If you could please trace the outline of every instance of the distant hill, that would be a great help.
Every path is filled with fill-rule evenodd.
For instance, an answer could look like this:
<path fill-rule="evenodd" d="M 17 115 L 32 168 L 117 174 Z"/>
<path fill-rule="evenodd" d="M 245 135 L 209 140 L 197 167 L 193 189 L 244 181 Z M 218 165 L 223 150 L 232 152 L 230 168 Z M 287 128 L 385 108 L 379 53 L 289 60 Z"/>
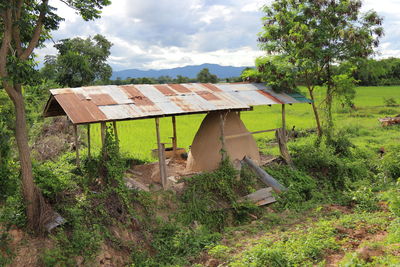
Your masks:
<path fill-rule="evenodd" d="M 131 78 L 138 78 L 143 77 L 156 78 L 162 76 L 169 76 L 175 79 L 177 75 L 185 76 L 191 78 L 195 78 L 200 70 L 204 68 L 208 68 L 212 74 L 214 74 L 223 79 L 227 78 L 240 76 L 241 72 L 245 67 L 241 67 L 223 66 L 216 64 L 203 64 L 201 65 L 197 65 L 181 67 L 169 69 L 153 70 L 146 70 L 130 69 L 118 71 L 113 72 L 111 79 L 115 80 L 118 76 L 122 79 Z"/>

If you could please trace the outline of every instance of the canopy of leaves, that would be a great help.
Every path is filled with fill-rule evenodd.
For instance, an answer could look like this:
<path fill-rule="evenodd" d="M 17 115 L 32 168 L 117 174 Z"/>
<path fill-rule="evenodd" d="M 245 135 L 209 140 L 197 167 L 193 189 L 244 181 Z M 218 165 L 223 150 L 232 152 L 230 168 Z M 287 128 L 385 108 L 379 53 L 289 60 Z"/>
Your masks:
<path fill-rule="evenodd" d="M 56 44 L 55 46 L 59 52 L 57 56 L 47 56 L 45 60 L 45 65 L 41 71 L 44 77 L 56 80 L 59 83 L 63 86 L 76 87 L 90 84 L 96 81 L 107 82 L 112 74 L 112 68 L 105 62 L 110 54 L 110 49 L 112 45 L 103 35 L 96 35 L 92 38 L 83 39 L 81 38 L 65 39 Z"/>
<path fill-rule="evenodd" d="M 214 83 L 218 82 L 218 77 L 215 75 L 210 73 L 209 69 L 207 68 L 203 68 L 197 75 L 197 80 L 202 83 Z"/>
<path fill-rule="evenodd" d="M 275 0 L 272 4 L 263 8 L 265 15 L 263 19 L 264 25 L 259 37 L 260 47 L 269 54 L 273 55 L 280 54 L 286 57 L 287 61 L 295 66 L 298 73 L 309 86 L 317 84 L 326 79 L 329 71 L 329 66 L 346 60 L 350 61 L 362 57 L 366 57 L 372 54 L 379 43 L 379 37 L 383 36 L 382 20 L 375 11 L 370 11 L 365 14 L 361 15 L 361 0 L 350 0 L 346 1 L 340 0 Z"/>

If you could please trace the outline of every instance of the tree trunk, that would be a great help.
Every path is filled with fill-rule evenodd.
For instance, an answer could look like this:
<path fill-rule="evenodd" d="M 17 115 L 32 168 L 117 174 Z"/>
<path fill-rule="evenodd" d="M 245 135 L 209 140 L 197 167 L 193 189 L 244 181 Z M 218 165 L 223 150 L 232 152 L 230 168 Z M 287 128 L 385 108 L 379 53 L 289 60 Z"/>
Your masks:
<path fill-rule="evenodd" d="M 323 136 L 322 135 L 322 130 L 319 115 L 318 110 L 315 104 L 315 99 L 313 94 L 313 90 L 309 88 L 308 87 L 310 97 L 312 101 L 311 105 L 312 105 L 313 110 L 315 118 L 317 125 L 317 132 L 319 137 Z"/>
<path fill-rule="evenodd" d="M 332 114 L 333 94 L 333 87 L 331 78 L 330 65 L 331 64 L 327 64 L 327 82 L 326 101 L 326 106 L 327 126 L 327 131 L 326 135 L 329 140 L 331 138 L 333 134 L 333 130 L 334 126 Z"/>
<path fill-rule="evenodd" d="M 49 213 L 50 209 L 45 202 L 40 192 L 34 183 L 33 178 L 32 164 L 30 157 L 30 150 L 28 142 L 28 135 L 26 121 L 24 102 L 20 85 L 15 85 L 14 87 L 10 86 L 5 87 L 7 92 L 14 104 L 16 117 L 16 123 L 15 136 L 18 150 L 21 169 L 23 195 L 26 207 L 26 213 L 28 221 L 28 228 L 40 233 L 44 228 L 45 224 L 51 219 L 52 213 Z"/>

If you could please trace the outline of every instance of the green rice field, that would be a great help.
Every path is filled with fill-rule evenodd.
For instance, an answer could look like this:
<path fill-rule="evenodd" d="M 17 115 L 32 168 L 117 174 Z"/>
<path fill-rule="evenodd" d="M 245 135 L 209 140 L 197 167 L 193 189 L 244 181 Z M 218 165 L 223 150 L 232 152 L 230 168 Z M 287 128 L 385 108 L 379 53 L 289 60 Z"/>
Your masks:
<path fill-rule="evenodd" d="M 400 107 L 385 107 L 384 98 L 394 98 L 400 105 L 400 86 L 389 86 L 387 87 L 358 87 L 355 102 L 357 110 L 343 110 L 338 103 L 335 107 L 335 124 L 337 129 L 347 129 L 347 131 L 357 135 L 356 144 L 365 146 L 380 147 L 387 143 L 400 143 L 400 127 L 381 128 L 378 118 L 400 114 Z M 124 121 L 117 124 L 121 150 L 127 156 L 147 161 L 154 161 L 151 155 L 151 150 L 157 148 L 154 118 L 144 120 Z M 276 128 L 281 126 L 281 105 L 255 107 L 253 111 L 242 112 L 241 117 L 249 131 L 263 130 Z M 291 129 L 294 124 L 297 130 L 316 128 L 311 105 L 307 104 L 295 104 L 286 108 L 287 129 Z M 178 146 L 188 149 L 205 115 L 186 115 L 176 117 Z M 273 133 L 266 133 L 254 135 L 262 151 L 268 154 L 277 154 L 277 147 L 267 145 L 267 140 L 273 138 Z M 172 130 L 171 117 L 160 119 L 161 141 L 166 143 L 171 142 Z M 93 150 L 99 152 L 101 143 L 99 124 L 92 126 L 91 135 Z M 316 96 L 319 101 L 323 98 L 324 93 L 321 89 Z M 321 109 L 321 117 L 324 111 Z"/>

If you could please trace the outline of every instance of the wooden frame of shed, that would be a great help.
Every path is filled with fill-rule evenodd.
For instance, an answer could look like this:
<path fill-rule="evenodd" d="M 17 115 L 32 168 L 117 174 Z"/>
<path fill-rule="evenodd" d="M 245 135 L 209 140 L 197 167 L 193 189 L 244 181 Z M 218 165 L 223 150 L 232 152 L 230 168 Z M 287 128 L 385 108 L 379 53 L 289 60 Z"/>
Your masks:
<path fill-rule="evenodd" d="M 189 83 L 187 84 L 170 84 L 154 85 L 92 86 L 88 87 L 56 89 L 50 90 L 51 94 L 43 113 L 44 117 L 67 116 L 74 128 L 77 164 L 79 167 L 78 125 L 87 125 L 88 145 L 88 155 L 91 156 L 90 123 L 101 123 L 102 144 L 104 145 L 105 138 L 106 122 L 112 122 L 115 135 L 118 139 L 117 121 L 121 121 L 154 118 L 155 124 L 162 185 L 166 187 L 166 173 L 164 149 L 165 144 L 160 142 L 159 117 L 172 117 L 173 133 L 172 141 L 173 151 L 177 149 L 176 116 L 206 113 L 217 111 L 243 111 L 252 110 L 253 106 L 281 104 L 282 108 L 282 128 L 286 129 L 285 104 L 310 103 L 312 102 L 299 94 L 275 93 L 263 84 L 257 83 L 229 83 L 213 84 Z M 221 129 L 221 141 L 223 146 L 226 138 L 235 138 L 235 136 L 225 136 L 222 116 L 220 121 Z M 271 131 L 274 130 L 265 130 L 248 133 L 253 134 Z"/>

